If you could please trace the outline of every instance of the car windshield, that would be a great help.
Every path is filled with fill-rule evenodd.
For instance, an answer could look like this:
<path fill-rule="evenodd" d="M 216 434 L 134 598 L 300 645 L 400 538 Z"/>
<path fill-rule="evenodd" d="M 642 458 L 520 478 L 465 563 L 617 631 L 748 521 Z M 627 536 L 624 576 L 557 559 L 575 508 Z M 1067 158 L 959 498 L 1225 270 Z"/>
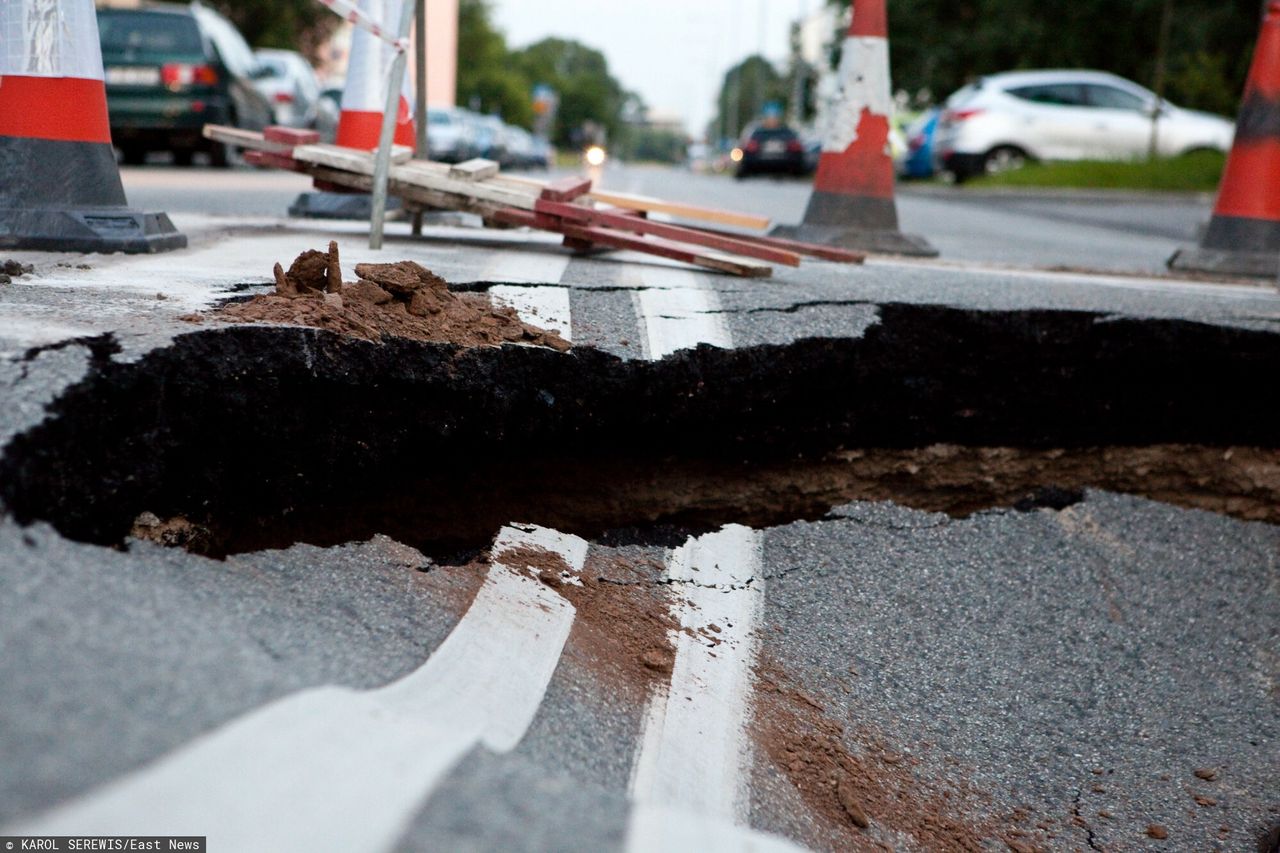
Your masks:
<path fill-rule="evenodd" d="M 99 14 L 98 21 L 102 50 L 105 55 L 132 59 L 161 58 L 203 55 L 203 47 L 199 29 L 194 19 L 186 15 L 146 12 L 104 12 Z"/>
<path fill-rule="evenodd" d="M 753 131 L 750 138 L 760 141 L 779 140 L 784 141 L 788 141 L 796 137 L 795 132 L 789 128 L 783 127 L 776 128 L 760 128 Z"/>

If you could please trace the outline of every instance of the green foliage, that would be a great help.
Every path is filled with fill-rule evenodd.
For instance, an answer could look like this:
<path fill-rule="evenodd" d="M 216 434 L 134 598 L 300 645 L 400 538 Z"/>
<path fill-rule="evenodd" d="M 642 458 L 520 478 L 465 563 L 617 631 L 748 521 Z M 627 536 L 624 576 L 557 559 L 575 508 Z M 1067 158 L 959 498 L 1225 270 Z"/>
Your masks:
<path fill-rule="evenodd" d="M 510 54 L 511 67 L 531 84 L 547 84 L 558 92 L 559 102 L 554 140 L 557 145 L 578 146 L 585 142 L 583 128 L 595 124 L 601 127 L 610 139 L 615 139 L 622 131 L 622 112 L 629 96 L 618 81 L 610 74 L 607 61 L 601 52 L 575 41 L 556 38 L 548 38 Z"/>
<path fill-rule="evenodd" d="M 215 0 L 207 4 L 229 18 L 253 47 L 266 47 L 296 50 L 313 57 L 319 47 L 334 31 L 341 22 L 339 17 L 314 0 Z"/>
<path fill-rule="evenodd" d="M 734 139 L 738 138 L 747 124 L 760 118 L 763 107 L 770 102 L 786 104 L 791 93 L 789 81 L 764 57 L 754 54 L 727 71 L 723 78 L 717 101 L 717 113 L 707 135 L 713 139 L 725 137 Z"/>
<path fill-rule="evenodd" d="M 459 7 L 458 61 L 457 76 L 457 103 L 483 113 L 498 113 L 510 124 L 531 128 L 533 117 L 530 82 L 513 64 L 504 36 L 492 25 L 488 0 L 461 0 Z"/>
<path fill-rule="evenodd" d="M 1094 68 L 1113 72 L 1150 87 L 1154 82 L 1160 20 L 1165 0 L 1076 0 L 1070 3 L 1046 4 L 1037 0 L 887 0 L 894 85 L 914 94 L 927 88 L 938 101 L 974 77 L 1009 70 L 1035 68 Z M 1260 0 L 1172 0 L 1173 14 L 1169 48 L 1167 98 L 1179 105 L 1232 115 L 1240 98 L 1260 18 Z M 850 0 L 830 0 L 838 6 L 848 7 Z"/>
<path fill-rule="evenodd" d="M 1174 158 L 1151 161 L 1079 161 L 1030 164 L 1020 169 L 973 180 L 968 186 L 979 187 L 1007 186 L 1022 187 L 1063 187 L 1101 189 L 1124 189 L 1211 192 L 1217 188 L 1225 162 L 1225 154 L 1211 151 L 1197 151 Z"/>

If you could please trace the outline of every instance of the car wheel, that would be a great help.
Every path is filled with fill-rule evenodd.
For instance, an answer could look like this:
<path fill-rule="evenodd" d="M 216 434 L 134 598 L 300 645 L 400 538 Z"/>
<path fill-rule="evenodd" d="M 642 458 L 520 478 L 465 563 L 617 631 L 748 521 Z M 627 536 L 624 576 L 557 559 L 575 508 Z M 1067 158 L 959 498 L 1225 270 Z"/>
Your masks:
<path fill-rule="evenodd" d="M 121 154 L 123 162 L 128 165 L 141 165 L 145 163 L 147 153 L 146 149 L 135 145 L 121 146 Z"/>
<path fill-rule="evenodd" d="M 1029 159 L 1025 151 L 1013 146 L 1000 146 L 988 152 L 983 161 L 984 170 L 986 174 L 1000 174 L 1022 168 Z"/>

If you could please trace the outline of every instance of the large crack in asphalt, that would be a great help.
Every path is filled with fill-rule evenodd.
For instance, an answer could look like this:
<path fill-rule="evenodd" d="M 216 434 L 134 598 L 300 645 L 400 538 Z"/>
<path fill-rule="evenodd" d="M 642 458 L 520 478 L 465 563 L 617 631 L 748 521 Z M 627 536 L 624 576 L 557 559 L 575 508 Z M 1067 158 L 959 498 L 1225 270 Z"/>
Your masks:
<path fill-rule="evenodd" d="M 627 360 L 587 347 L 565 353 L 525 346 L 471 348 L 393 339 L 376 344 L 309 328 L 239 326 L 191 333 L 129 364 L 112 361 L 110 339 L 94 339 L 90 373 L 51 403 L 45 421 L 13 438 L 0 457 L 0 500 L 21 523 L 46 520 L 69 538 L 109 545 L 123 542 L 141 513 L 183 518 L 204 531 L 197 548 L 214 555 L 307 542 L 324 546 L 383 533 L 431 553 L 485 546 L 497 527 L 516 519 L 585 535 L 662 523 L 708 528 L 731 522 L 763 526 L 823 517 L 832 507 L 857 499 L 886 500 L 960 516 L 990 507 L 1065 507 L 1087 487 L 1105 488 L 1249 518 L 1280 521 L 1280 460 L 1271 388 L 1280 367 L 1280 335 L 1213 325 L 1062 311 L 998 312 L 886 303 L 864 336 L 726 350 L 703 346 L 653 362 Z"/>

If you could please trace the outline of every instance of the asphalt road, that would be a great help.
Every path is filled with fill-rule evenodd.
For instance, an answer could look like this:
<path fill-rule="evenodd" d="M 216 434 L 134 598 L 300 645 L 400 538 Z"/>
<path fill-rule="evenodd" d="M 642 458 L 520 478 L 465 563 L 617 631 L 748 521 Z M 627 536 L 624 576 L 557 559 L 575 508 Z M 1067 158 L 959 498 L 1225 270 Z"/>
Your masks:
<path fill-rule="evenodd" d="M 1039 268 L 1086 268 L 1113 271 L 1159 273 L 1177 246 L 1195 242 L 1211 211 L 1212 199 L 1202 196 L 1111 193 L 986 193 L 970 189 L 906 184 L 899 188 L 898 200 L 902 230 L 927 237 L 947 260 Z M 294 174 L 243 169 L 226 172 L 200 168 L 181 169 L 157 165 L 121 169 L 131 204 L 149 209 L 218 215 L 281 216 L 298 193 L 308 189 L 308 179 Z M 609 164 L 597 177 L 604 188 L 757 213 L 784 224 L 801 221 L 811 186 L 809 181 L 766 177 L 737 181 L 725 176 L 695 174 L 680 169 Z"/>
<path fill-rule="evenodd" d="M 207 833 L 218 849 L 535 850 L 945 849 L 967 843 L 998 849 L 1248 850 L 1279 813 L 1280 535 L 1276 526 L 1097 490 L 1065 509 L 988 510 L 960 519 L 883 502 L 845 504 L 814 520 L 712 530 L 629 529 L 588 541 L 508 520 L 489 564 L 445 565 L 384 536 L 327 548 L 301 544 L 214 560 L 132 539 L 117 548 L 72 541 L 42 520 L 24 528 L 0 508 L 0 832 Z M 1272 337 L 1280 330 L 1280 297 L 1272 288 L 1012 269 L 999 229 L 1035 220 L 1034 266 L 1053 266 L 1054 233 L 1079 256 L 1110 232 L 1116 252 L 1151 264 L 1168 238 L 1123 239 L 1122 230 L 1156 227 L 1126 203 L 1083 211 L 1055 201 L 978 202 L 981 218 L 948 199 L 902 197 L 904 221 L 914 203 L 991 229 L 979 257 L 923 262 L 878 258 L 859 268 L 819 263 L 749 282 L 624 254 L 575 259 L 541 236 L 436 227 L 416 241 L 397 223 L 383 252 L 365 249 L 361 225 L 244 219 L 271 215 L 307 182 L 293 175 L 146 168 L 124 173 L 134 205 L 167 208 L 193 241 L 186 252 L 139 258 L 18 253 L 38 269 L 0 291 L 0 461 L 47 464 L 22 438 L 94 391 L 88 380 L 107 367 L 147 366 L 180 335 L 217 333 L 183 317 L 269 282 L 271 264 L 339 239 L 348 275 L 357 262 L 414 258 L 453 282 L 489 289 L 532 321 L 561 329 L 576 344 L 641 364 L 704 345 L 767 356 L 809 338 L 855 342 L 884 323 L 891 305 L 965 309 L 976 314 L 1094 312 L 1090 326 L 1182 320 L 1198 329 Z M 732 205 L 758 195 L 780 219 L 803 206 L 803 186 L 701 179 L 651 169 L 608 172 L 618 188 Z M 356 369 L 321 347 L 305 350 L 314 377 L 341 377 Z M 535 567 L 514 555 L 525 541 L 558 556 Z M 245 379 L 200 362 L 185 367 L 236 386 Z M 238 219 L 208 219 L 215 203 Z"/>

